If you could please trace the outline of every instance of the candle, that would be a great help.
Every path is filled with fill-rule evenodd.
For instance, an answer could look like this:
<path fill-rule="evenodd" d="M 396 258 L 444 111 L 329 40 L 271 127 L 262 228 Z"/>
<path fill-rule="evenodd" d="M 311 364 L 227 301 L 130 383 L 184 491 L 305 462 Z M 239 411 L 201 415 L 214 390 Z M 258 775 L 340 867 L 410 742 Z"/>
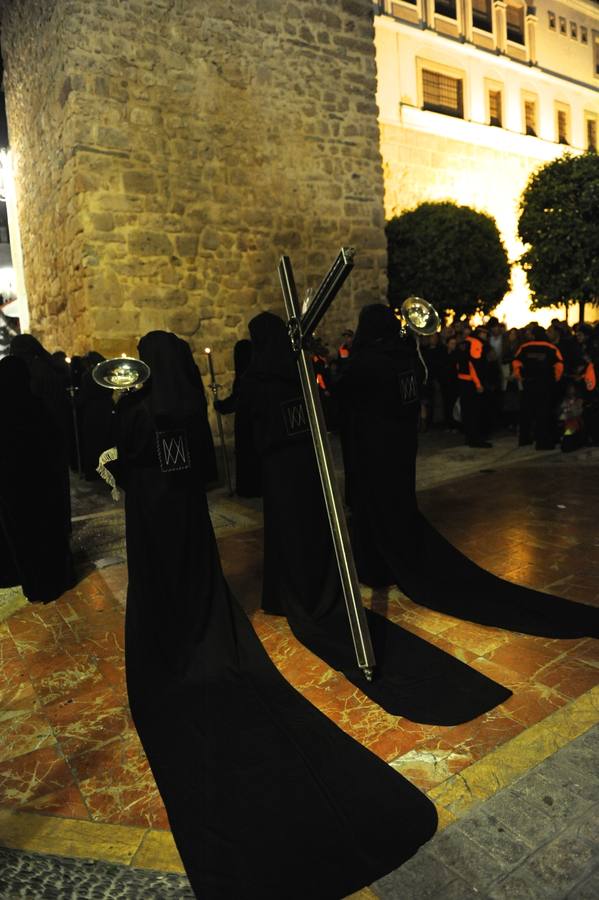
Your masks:
<path fill-rule="evenodd" d="M 208 360 L 210 374 L 211 380 L 213 387 L 216 383 L 215 374 L 212 360 L 211 349 L 208 347 L 206 347 L 205 350 Z"/>

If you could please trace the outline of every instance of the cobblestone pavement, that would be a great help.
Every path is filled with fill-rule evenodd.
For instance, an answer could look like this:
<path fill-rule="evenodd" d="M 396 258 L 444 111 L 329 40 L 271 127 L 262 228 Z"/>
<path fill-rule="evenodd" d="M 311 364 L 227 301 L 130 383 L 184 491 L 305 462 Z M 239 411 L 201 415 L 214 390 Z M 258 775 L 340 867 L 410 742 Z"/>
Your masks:
<path fill-rule="evenodd" d="M 382 900 L 484 900 L 597 900 L 599 896 L 599 726 L 595 726 L 528 772 L 435 837 L 401 868 L 372 885 L 373 893 Z"/>
<path fill-rule="evenodd" d="M 181 875 L 131 869 L 127 866 L 110 864 L 94 860 L 72 859 L 50 855 L 33 854 L 0 848 L 0 899 L 5 900 L 96 900 L 189 900 L 194 900 L 195 896 L 186 877 Z"/>

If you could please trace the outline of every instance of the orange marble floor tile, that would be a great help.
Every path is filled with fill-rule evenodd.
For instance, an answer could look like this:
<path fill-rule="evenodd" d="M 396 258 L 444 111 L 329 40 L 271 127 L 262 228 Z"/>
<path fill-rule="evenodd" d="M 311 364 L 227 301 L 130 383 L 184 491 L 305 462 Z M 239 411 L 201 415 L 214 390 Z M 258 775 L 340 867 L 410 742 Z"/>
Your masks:
<path fill-rule="evenodd" d="M 488 659 L 502 667 L 509 669 L 521 676 L 532 678 L 542 669 L 550 663 L 554 661 L 559 653 L 559 648 L 551 648 L 535 645 L 531 641 L 528 645 L 515 640 L 507 642 L 502 646 L 486 655 Z"/>
<path fill-rule="evenodd" d="M 29 809 L 36 809 L 43 805 L 45 796 L 75 785 L 72 772 L 65 760 L 54 746 L 33 751 L 21 756 L 0 763 L 0 807 L 19 808 L 27 804 Z"/>
<path fill-rule="evenodd" d="M 514 686 L 512 697 L 505 701 L 502 705 L 511 718 L 528 727 L 541 721 L 556 710 L 568 703 L 568 698 L 543 684 L 522 682 Z"/>
<path fill-rule="evenodd" d="M 44 708 L 44 714 L 51 726 L 65 756 L 70 758 L 87 750 L 97 749 L 119 735 L 134 731 L 125 697 L 117 693 L 108 685 L 102 684 L 84 687 L 69 697 L 47 704 Z"/>
<path fill-rule="evenodd" d="M 8 627 L 4 622 L 0 626 L 0 667 L 10 660 L 13 660 L 19 657 L 18 651 Z"/>
<path fill-rule="evenodd" d="M 0 684 L 0 710 L 7 711 L 21 709 L 30 709 L 36 706 L 37 700 L 33 686 L 28 674 L 27 667 L 19 657 L 10 659 L 2 665 Z"/>
<path fill-rule="evenodd" d="M 167 828 L 166 815 L 145 755 L 135 733 L 129 732 L 114 739 L 100 748 L 82 753 L 72 759 L 71 764 L 83 797 L 93 819 L 98 821 L 157 828 Z"/>
<path fill-rule="evenodd" d="M 80 819 L 88 820 L 91 816 L 79 788 L 75 785 L 71 785 L 64 788 L 36 797 L 20 806 L 19 810 L 25 812 L 34 812 L 63 818 Z"/>
<path fill-rule="evenodd" d="M 32 662 L 29 672 L 38 699 L 44 704 L 50 703 L 68 697 L 84 686 L 88 687 L 102 682 L 102 677 L 95 660 L 89 654 L 80 652 L 56 651 L 52 653 L 42 651 L 31 658 Z"/>
<path fill-rule="evenodd" d="M 69 640 L 71 633 L 69 627 L 63 620 L 54 606 L 37 604 L 35 606 L 27 607 L 12 615 L 7 623 L 12 638 L 22 659 L 43 649 L 49 649 L 61 646 L 65 640 Z"/>
<path fill-rule="evenodd" d="M 547 666 L 538 675 L 536 681 L 555 689 L 568 698 L 573 699 L 599 684 L 599 668 L 588 664 L 584 661 L 568 657 L 559 659 Z"/>
<path fill-rule="evenodd" d="M 525 730 L 525 725 L 509 716 L 503 704 L 469 722 L 447 728 L 440 733 L 418 744 L 418 750 L 430 749 L 439 752 L 445 751 L 456 752 L 465 760 L 468 765 L 482 758 L 493 749 L 508 741 Z"/>
<path fill-rule="evenodd" d="M 42 748 L 55 745 L 56 739 L 49 723 L 45 716 L 36 711 L 22 710 L 14 710 L 10 712 L 3 710 L 0 714 L 0 762 L 13 759 Z"/>
<path fill-rule="evenodd" d="M 501 630 L 478 625 L 467 622 L 461 622 L 443 632 L 443 638 L 447 641 L 478 655 L 486 655 L 502 647 L 509 639 L 509 633 Z"/>

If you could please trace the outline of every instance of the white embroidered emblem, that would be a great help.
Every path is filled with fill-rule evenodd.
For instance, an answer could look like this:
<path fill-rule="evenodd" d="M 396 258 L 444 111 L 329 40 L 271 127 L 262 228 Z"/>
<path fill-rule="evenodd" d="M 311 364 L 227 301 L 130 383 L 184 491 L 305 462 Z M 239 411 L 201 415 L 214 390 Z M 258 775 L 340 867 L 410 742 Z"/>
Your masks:
<path fill-rule="evenodd" d="M 173 430 L 157 432 L 156 434 L 158 454 L 161 471 L 166 472 L 178 471 L 191 468 L 191 464 L 187 439 L 187 435 L 185 429 L 173 429 Z"/>

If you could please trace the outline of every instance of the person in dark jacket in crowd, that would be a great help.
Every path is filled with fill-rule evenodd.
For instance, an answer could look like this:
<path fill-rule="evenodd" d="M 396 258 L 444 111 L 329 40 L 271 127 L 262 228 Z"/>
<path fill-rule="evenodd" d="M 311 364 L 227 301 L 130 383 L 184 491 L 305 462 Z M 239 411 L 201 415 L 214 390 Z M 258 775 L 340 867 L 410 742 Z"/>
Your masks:
<path fill-rule="evenodd" d="M 519 428 L 519 445 L 523 446 L 534 442 L 537 450 L 553 449 L 557 438 L 556 407 L 558 399 L 556 387 L 564 372 L 564 364 L 561 352 L 556 345 L 547 340 L 546 330 L 539 326 L 534 326 L 532 339 L 524 341 L 517 350 L 512 365 L 515 377 L 521 381 L 523 385 Z"/>
<path fill-rule="evenodd" d="M 483 342 L 477 337 L 471 334 L 467 328 L 458 346 L 458 377 L 461 415 L 461 419 L 465 438 L 468 446 L 480 448 L 491 448 L 492 444 L 483 439 L 483 401 L 485 370 L 486 366 Z"/>

